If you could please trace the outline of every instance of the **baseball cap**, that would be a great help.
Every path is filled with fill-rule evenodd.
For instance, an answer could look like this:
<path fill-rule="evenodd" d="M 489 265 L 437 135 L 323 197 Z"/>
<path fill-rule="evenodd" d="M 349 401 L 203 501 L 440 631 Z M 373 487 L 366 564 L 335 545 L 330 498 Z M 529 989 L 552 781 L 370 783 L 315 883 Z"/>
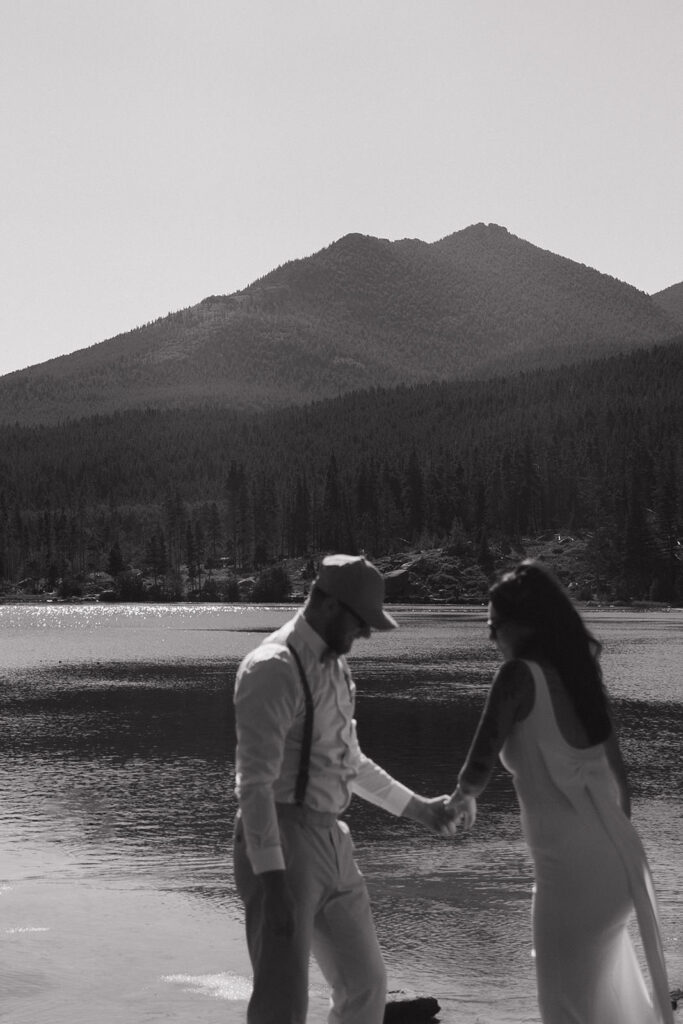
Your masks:
<path fill-rule="evenodd" d="M 316 580 L 317 586 L 327 594 L 334 597 L 347 606 L 372 628 L 378 630 L 390 630 L 398 627 L 398 622 L 383 609 L 385 590 L 384 578 L 378 569 L 363 556 L 354 556 L 343 554 L 333 554 L 324 558 Z"/>

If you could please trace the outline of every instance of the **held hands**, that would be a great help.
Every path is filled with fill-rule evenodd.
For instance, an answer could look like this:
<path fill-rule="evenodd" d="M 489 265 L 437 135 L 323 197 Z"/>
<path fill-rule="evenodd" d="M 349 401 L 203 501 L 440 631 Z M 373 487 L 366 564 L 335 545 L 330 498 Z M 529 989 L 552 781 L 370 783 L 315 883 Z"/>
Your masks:
<path fill-rule="evenodd" d="M 456 811 L 450 804 L 450 798 L 447 794 L 433 798 L 427 798 L 414 794 L 405 810 L 404 815 L 421 824 L 442 836 L 456 835 Z"/>
<path fill-rule="evenodd" d="M 452 815 L 453 829 L 453 833 L 458 825 L 462 827 L 465 831 L 469 831 L 475 823 L 477 811 L 476 798 L 470 795 L 462 793 L 459 785 L 452 795 L 446 801 L 446 805 L 447 811 Z"/>

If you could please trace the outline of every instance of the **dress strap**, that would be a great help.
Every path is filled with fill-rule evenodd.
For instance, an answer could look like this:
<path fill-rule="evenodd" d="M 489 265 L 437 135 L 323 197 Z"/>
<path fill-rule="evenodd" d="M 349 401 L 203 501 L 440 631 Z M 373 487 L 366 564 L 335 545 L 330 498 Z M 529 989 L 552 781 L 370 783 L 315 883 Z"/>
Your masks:
<path fill-rule="evenodd" d="M 305 715 L 300 760 L 295 789 L 295 803 L 300 806 L 303 804 L 308 783 L 313 726 L 313 702 L 310 687 L 304 671 L 300 656 L 293 646 L 288 641 L 287 646 L 291 653 L 297 666 L 304 693 L 305 707 Z"/>
<path fill-rule="evenodd" d="M 524 659 L 524 663 L 530 671 L 534 681 L 534 709 L 543 724 L 549 726 L 551 730 L 561 736 L 545 673 L 537 662 Z"/>

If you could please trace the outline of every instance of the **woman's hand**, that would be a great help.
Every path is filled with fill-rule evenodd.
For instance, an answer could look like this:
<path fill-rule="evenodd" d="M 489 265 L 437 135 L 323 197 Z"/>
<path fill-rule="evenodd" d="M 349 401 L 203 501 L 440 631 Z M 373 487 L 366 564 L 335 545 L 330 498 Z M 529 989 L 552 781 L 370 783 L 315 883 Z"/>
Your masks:
<path fill-rule="evenodd" d="M 464 794 L 459 785 L 447 801 L 446 808 L 452 812 L 454 825 L 462 827 L 466 831 L 470 830 L 476 821 L 477 809 L 476 799 L 473 795 Z"/>

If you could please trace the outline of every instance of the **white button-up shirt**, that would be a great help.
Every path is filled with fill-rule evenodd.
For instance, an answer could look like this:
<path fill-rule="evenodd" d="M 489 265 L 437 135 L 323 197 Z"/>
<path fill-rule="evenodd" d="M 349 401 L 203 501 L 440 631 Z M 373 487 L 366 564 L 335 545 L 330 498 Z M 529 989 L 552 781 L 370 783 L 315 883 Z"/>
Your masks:
<path fill-rule="evenodd" d="M 244 658 L 238 670 L 234 695 L 237 738 L 236 765 L 236 793 L 241 811 L 248 856 L 255 874 L 284 868 L 275 803 L 294 803 L 305 717 L 305 695 L 296 662 L 286 645 L 289 640 L 299 655 L 312 695 L 314 713 L 311 753 L 305 805 L 311 809 L 337 815 L 344 811 L 354 793 L 396 815 L 401 815 L 414 794 L 363 754 L 358 742 L 354 717 L 355 687 L 345 658 L 331 655 L 324 642 L 299 613 Z"/>

